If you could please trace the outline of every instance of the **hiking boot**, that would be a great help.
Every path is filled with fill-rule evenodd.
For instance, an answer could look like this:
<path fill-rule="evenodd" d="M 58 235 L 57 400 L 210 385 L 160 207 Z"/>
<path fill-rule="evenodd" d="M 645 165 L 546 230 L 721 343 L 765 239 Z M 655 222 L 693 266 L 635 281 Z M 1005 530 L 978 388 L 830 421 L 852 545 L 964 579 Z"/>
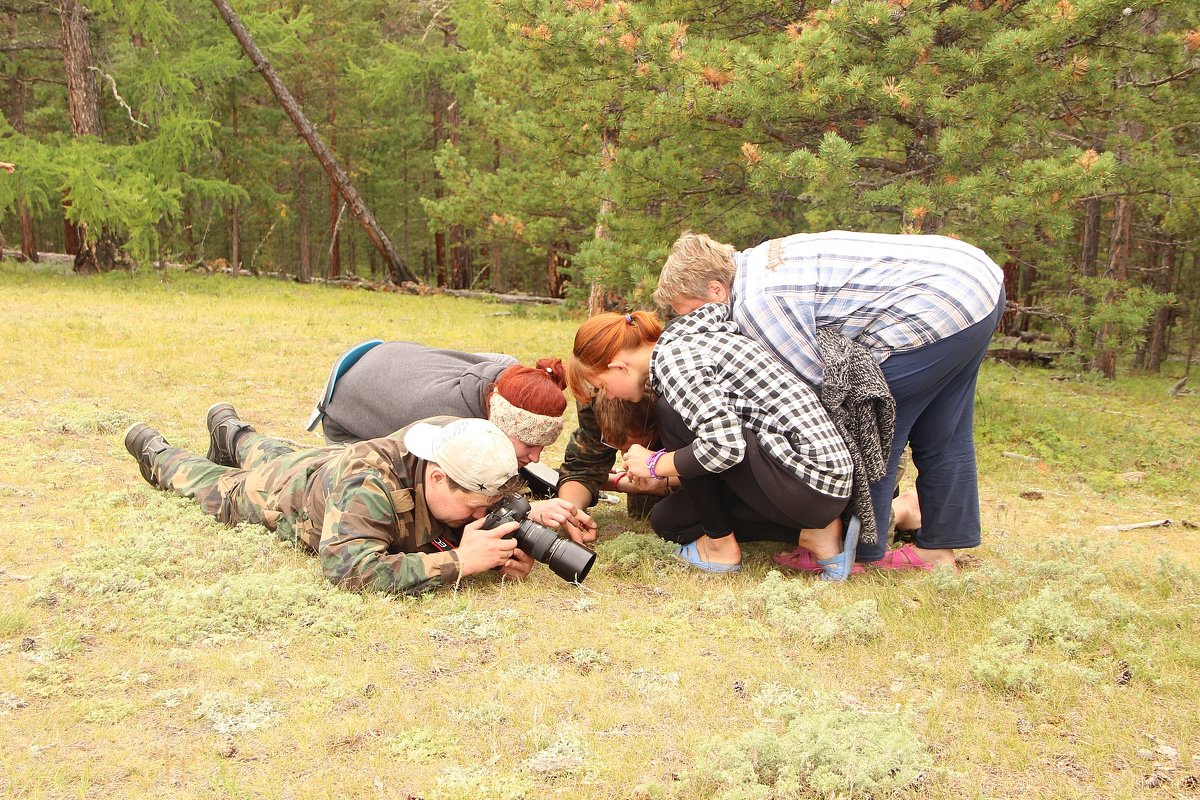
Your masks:
<path fill-rule="evenodd" d="M 142 422 L 132 424 L 127 430 L 124 437 L 124 445 L 128 452 L 137 460 L 142 477 L 151 485 L 157 488 L 163 488 L 154 478 L 152 470 L 152 459 L 154 455 L 170 447 L 169 443 L 155 430 Z"/>
<path fill-rule="evenodd" d="M 233 406 L 226 402 L 218 402 L 210 407 L 207 412 L 207 426 L 210 436 L 210 446 L 206 456 L 208 460 L 220 465 L 236 468 L 240 466 L 237 459 L 236 440 L 241 431 L 254 432 L 254 428 L 241 420 Z"/>

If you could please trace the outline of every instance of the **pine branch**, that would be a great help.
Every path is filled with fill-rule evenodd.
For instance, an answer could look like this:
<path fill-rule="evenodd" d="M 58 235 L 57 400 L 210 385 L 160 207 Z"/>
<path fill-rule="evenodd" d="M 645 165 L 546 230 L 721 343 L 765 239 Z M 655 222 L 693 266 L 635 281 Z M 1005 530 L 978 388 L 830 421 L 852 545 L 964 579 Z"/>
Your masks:
<path fill-rule="evenodd" d="M 917 174 L 928 170 L 928 167 L 917 171 L 911 171 L 905 163 L 895 161 L 887 159 L 870 157 L 861 157 L 856 160 L 856 164 L 860 167 L 866 169 L 878 169 L 898 175 L 906 175 Z"/>
<path fill-rule="evenodd" d="M 1154 81 L 1138 82 L 1117 82 L 1116 88 L 1140 88 L 1138 89 L 1150 88 L 1190 77 L 1200 72 L 1200 67 L 1192 67 L 1169 76 Z"/>

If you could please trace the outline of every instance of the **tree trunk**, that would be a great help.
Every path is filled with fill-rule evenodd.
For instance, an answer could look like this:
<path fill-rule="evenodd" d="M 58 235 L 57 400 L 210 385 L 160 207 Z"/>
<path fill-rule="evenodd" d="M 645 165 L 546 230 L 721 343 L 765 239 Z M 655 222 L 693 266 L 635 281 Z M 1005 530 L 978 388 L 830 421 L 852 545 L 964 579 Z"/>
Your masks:
<path fill-rule="evenodd" d="M 330 240 L 328 266 L 326 273 L 326 278 L 333 278 L 338 277 L 342 274 L 341 263 L 340 228 L 342 209 L 336 183 L 331 179 L 329 183 L 329 234 Z M 336 151 L 336 107 L 331 101 L 327 114 L 327 125 L 329 132 L 331 150 Z"/>
<path fill-rule="evenodd" d="M 1151 325 L 1147 350 L 1146 369 L 1157 374 L 1161 371 L 1161 364 L 1166 351 L 1167 331 L 1173 319 L 1173 307 L 1164 304 L 1156 310 Z M 1155 290 L 1161 293 L 1167 293 L 1174 282 L 1178 244 L 1172 237 L 1162 248 L 1158 266 L 1153 282 Z"/>
<path fill-rule="evenodd" d="M 339 192 L 375 247 L 380 250 L 388 266 L 392 280 L 396 282 L 406 281 L 417 282 L 416 278 L 398 256 L 386 234 L 338 164 L 318 133 L 308 121 L 286 87 L 278 77 L 226 0 L 211 0 L 238 40 L 246 54 L 261 74 L 303 138 L 337 187 Z"/>
<path fill-rule="evenodd" d="M 238 200 L 234 199 L 231 204 L 230 213 L 230 268 L 235 275 L 240 271 L 241 265 L 240 217 Z M 232 105 L 232 136 L 235 143 L 239 134 L 239 121 L 237 101 L 236 96 Z"/>
<path fill-rule="evenodd" d="M 1129 196 L 1120 196 L 1116 202 L 1110 236 L 1108 261 L 1105 276 L 1122 284 L 1127 280 L 1131 247 L 1133 203 Z M 1097 333 L 1096 338 L 1097 353 L 1093 361 L 1093 368 L 1100 372 L 1108 379 L 1116 378 L 1116 350 L 1107 343 L 1107 339 L 1112 335 L 1112 325 L 1105 324 Z M 1110 296 L 1109 301 L 1115 298 Z"/>
<path fill-rule="evenodd" d="M 62 45 L 69 109 L 73 133 L 76 138 L 88 136 L 102 137 L 99 112 L 99 97 L 97 83 L 92 71 L 92 60 L 89 25 L 82 8 L 76 0 L 59 0 L 59 11 L 63 34 Z M 74 271 L 81 273 L 108 271 L 115 267 L 119 247 L 116 237 L 111 231 L 103 228 L 94 234 L 89 235 L 86 221 L 79 223 L 80 240 L 75 253 Z"/>
<path fill-rule="evenodd" d="M 1099 243 L 1101 216 L 1101 205 L 1098 197 L 1090 197 L 1084 201 L 1083 231 L 1079 272 L 1082 277 L 1095 277 L 1099 248 Z"/>
<path fill-rule="evenodd" d="M 462 225 L 454 224 L 449 227 L 448 238 L 451 288 L 460 289 L 470 289 L 473 282 L 473 248 L 470 236 Z M 445 109 L 444 116 L 445 134 L 452 145 L 457 144 L 460 121 L 457 96 L 449 92 L 439 92 Z M 448 22 L 442 27 L 443 35 L 443 48 L 450 50 L 459 49 L 455 24 Z"/>
<path fill-rule="evenodd" d="M 501 240 L 495 233 L 495 228 L 488 244 L 486 256 L 488 263 L 487 273 L 491 288 L 495 291 L 501 291 L 505 288 L 502 271 L 503 270 L 501 254 L 502 250 Z M 493 148 L 493 174 L 498 174 L 501 162 L 501 151 L 499 139 L 493 138 L 492 142 Z"/>
<path fill-rule="evenodd" d="M 40 257 L 37 249 L 34 225 L 28 205 L 23 201 L 19 201 L 19 214 L 21 238 L 21 249 L 22 257 L 31 261 L 37 263 Z"/>
<path fill-rule="evenodd" d="M 23 76 L 23 69 L 14 56 L 8 56 L 10 63 L 9 96 L 10 102 L 8 112 L 9 123 L 17 133 L 25 133 L 26 83 Z M 39 259 L 36 243 L 35 230 L 31 213 L 26 202 L 22 199 L 17 202 L 21 242 L 20 249 L 22 258 L 36 263 Z M 6 17 L 8 38 L 11 44 L 16 41 L 18 32 L 15 15 L 10 12 Z"/>
<path fill-rule="evenodd" d="M 1190 328 L 1186 352 L 1184 378 L 1188 377 L 1190 373 L 1190 368 L 1195 356 L 1197 341 L 1200 336 L 1200 290 L 1193 287 L 1193 299 L 1191 312 L 1189 316 Z M 1200 266 L 1200 257 L 1193 253 L 1193 274 Z"/>
<path fill-rule="evenodd" d="M 67 218 L 64 217 L 64 252 L 69 255 L 77 255 L 80 250 L 80 244 L 82 237 L 79 228 Z M 70 201 L 64 198 L 64 208 L 70 207 Z"/>
<path fill-rule="evenodd" d="M 311 282 L 312 275 L 311 270 L 309 232 L 309 214 L 307 170 L 299 164 L 298 177 L 297 203 L 299 264 L 297 275 L 299 282 L 307 284 Z"/>
<path fill-rule="evenodd" d="M 406 261 L 412 257 L 411 250 L 411 239 L 409 203 L 404 203 L 402 213 L 402 250 Z M 408 148 L 404 147 L 401 152 L 402 174 L 402 181 L 403 191 L 407 192 L 409 185 L 409 155 Z M 423 265 L 422 274 L 424 278 L 428 277 Z"/>
<path fill-rule="evenodd" d="M 186 262 L 190 265 L 195 265 L 198 259 L 194 231 L 194 216 L 193 203 L 189 198 L 185 197 L 182 203 L 182 221 L 186 247 L 185 256 Z"/>
<path fill-rule="evenodd" d="M 82 8 L 76 0 L 60 0 L 59 9 L 63 33 L 62 44 L 70 114 L 73 133 L 76 137 L 89 136 L 101 137 L 98 88 L 92 69 L 92 59 L 89 27 Z"/>
<path fill-rule="evenodd" d="M 1156 219 L 1156 224 L 1152 231 L 1147 250 L 1143 255 L 1145 266 L 1137 271 L 1137 283 L 1153 288 L 1156 282 L 1155 275 L 1161 255 L 1162 248 L 1159 236 L 1165 235 L 1158 228 Z M 1139 340 L 1134 349 L 1132 367 L 1136 371 L 1141 371 L 1145 369 L 1153 319 L 1152 316 L 1141 328 Z"/>
<path fill-rule="evenodd" d="M 609 171 L 616 157 L 619 139 L 619 129 L 606 125 L 602 132 L 600 162 L 602 172 Z M 597 210 L 594 239 L 610 239 L 606 221 L 615 204 L 611 198 L 604 196 Z M 599 281 L 593 281 L 589 289 L 588 308 L 588 315 L 592 316 L 605 311 L 605 300 L 607 293 L 603 283 Z"/>
<path fill-rule="evenodd" d="M 560 248 L 552 244 L 548 251 L 546 283 L 548 296 L 557 298 L 562 296 L 563 288 L 562 266 L 563 260 L 560 254 Z"/>
<path fill-rule="evenodd" d="M 435 152 L 445 138 L 443 113 L 445 104 L 443 94 L 439 87 L 435 87 L 431 94 L 432 106 L 433 144 Z M 435 232 L 435 251 L 436 285 L 440 288 L 447 288 L 446 232 L 439 227 Z M 439 201 L 444 198 L 444 188 L 440 173 L 435 169 L 434 180 L 434 198 Z"/>

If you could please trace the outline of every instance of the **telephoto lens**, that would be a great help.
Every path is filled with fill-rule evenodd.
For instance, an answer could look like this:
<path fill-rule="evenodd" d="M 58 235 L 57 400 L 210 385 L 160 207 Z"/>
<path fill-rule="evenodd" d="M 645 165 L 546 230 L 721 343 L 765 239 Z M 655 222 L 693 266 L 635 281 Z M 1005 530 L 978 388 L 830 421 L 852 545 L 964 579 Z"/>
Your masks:
<path fill-rule="evenodd" d="M 510 521 L 519 522 L 518 530 L 509 535 L 516 539 L 519 547 L 537 561 L 544 563 L 557 575 L 568 582 L 582 583 L 597 557 L 593 551 L 559 534 L 554 530 L 527 519 L 531 506 L 522 496 L 513 494 L 506 496 L 491 507 L 482 527 L 490 529 Z"/>

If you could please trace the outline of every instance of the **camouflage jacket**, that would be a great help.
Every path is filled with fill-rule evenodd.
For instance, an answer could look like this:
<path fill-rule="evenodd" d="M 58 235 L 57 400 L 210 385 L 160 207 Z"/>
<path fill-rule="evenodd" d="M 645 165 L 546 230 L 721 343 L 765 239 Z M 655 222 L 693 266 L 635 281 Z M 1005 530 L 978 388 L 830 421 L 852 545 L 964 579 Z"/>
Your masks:
<path fill-rule="evenodd" d="M 432 516 L 425 502 L 424 481 L 426 463 L 407 452 L 402 441 L 406 428 L 391 435 L 340 447 L 322 448 L 320 456 L 294 468 L 307 472 L 304 490 L 285 493 L 276 497 L 276 509 L 281 515 L 279 533 L 286 538 L 285 529 L 290 527 L 293 538 L 319 554 L 323 573 L 330 582 L 345 589 L 413 593 L 456 582 L 460 576 L 458 556 L 455 550 L 463 529 L 449 527 Z M 437 417 L 425 421 L 444 425 L 455 418 Z M 282 484 L 296 486 L 296 480 L 285 480 Z"/>
<path fill-rule="evenodd" d="M 572 434 L 566 448 L 563 461 L 560 467 L 558 486 L 568 481 L 575 481 L 585 486 L 591 493 L 591 506 L 599 497 L 600 489 L 608 479 L 608 475 L 616 460 L 617 451 L 603 444 L 599 424 L 591 405 L 577 405 L 578 427 Z"/>

